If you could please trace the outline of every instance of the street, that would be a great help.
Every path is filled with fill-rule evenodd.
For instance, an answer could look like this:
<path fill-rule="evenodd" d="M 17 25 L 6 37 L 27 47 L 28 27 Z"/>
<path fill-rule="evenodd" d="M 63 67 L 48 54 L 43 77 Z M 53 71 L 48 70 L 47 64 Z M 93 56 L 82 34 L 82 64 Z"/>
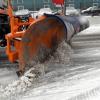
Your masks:
<path fill-rule="evenodd" d="M 47 72 L 44 76 L 42 76 L 28 88 L 26 92 L 19 94 L 16 93 L 16 96 L 8 97 L 6 98 L 8 99 L 2 98 L 2 100 L 46 100 L 55 100 L 100 100 L 99 98 L 100 92 L 100 21 L 100 17 L 94 16 L 96 17 L 93 17 L 87 16 L 90 22 L 90 27 L 87 29 L 79 33 L 73 38 L 72 43 L 72 48 L 68 49 L 72 51 L 65 51 L 71 53 L 67 53 L 71 56 L 70 59 L 70 63 L 67 64 L 66 62 L 67 56 L 63 59 L 65 59 L 65 63 L 62 64 L 58 63 L 48 63 L 47 65 L 49 66 Z M 15 72 L 16 70 L 16 66 L 12 64 L 9 68 L 7 66 L 10 64 L 5 64 L 5 67 L 2 67 L 0 64 L 0 85 L 5 87 L 6 86 L 12 82 L 18 80 L 18 78 Z M 62 52 L 63 49 L 62 48 L 60 52 Z"/>

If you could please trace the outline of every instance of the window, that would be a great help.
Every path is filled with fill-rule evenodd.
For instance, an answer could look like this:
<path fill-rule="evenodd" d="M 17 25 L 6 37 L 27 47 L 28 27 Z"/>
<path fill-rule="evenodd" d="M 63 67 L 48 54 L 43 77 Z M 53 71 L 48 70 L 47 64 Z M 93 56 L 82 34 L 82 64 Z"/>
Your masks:
<path fill-rule="evenodd" d="M 44 8 L 50 8 L 50 5 L 46 4 L 45 3 Z"/>
<path fill-rule="evenodd" d="M 18 10 L 23 10 L 24 8 L 24 6 L 18 6 Z"/>
<path fill-rule="evenodd" d="M 49 0 L 43 0 L 44 3 L 49 3 Z"/>
<path fill-rule="evenodd" d="M 74 0 L 68 0 L 68 2 L 74 2 Z"/>
<path fill-rule="evenodd" d="M 23 0 L 17 0 L 17 4 L 23 4 Z"/>
<path fill-rule="evenodd" d="M 98 3 L 93 3 L 93 6 L 98 7 Z"/>
<path fill-rule="evenodd" d="M 93 0 L 93 2 L 98 2 L 98 0 Z"/>
<path fill-rule="evenodd" d="M 69 4 L 69 7 L 74 7 L 74 4 Z"/>

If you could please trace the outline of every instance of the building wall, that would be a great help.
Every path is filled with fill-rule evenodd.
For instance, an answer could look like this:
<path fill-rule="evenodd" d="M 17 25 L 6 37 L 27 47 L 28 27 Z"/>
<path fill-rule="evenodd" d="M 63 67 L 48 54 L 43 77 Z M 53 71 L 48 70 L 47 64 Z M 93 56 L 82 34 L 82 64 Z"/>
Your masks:
<path fill-rule="evenodd" d="M 35 10 L 39 10 L 41 8 L 46 7 L 50 7 L 52 9 L 56 9 L 56 7 L 52 4 L 52 0 L 17 0 L 12 0 L 14 10 L 18 10 L 19 8 L 23 8 L 22 5 L 23 7 L 24 5 L 24 9 Z M 69 6 L 74 7 L 78 9 L 85 9 L 89 7 L 95 5 L 93 6 L 97 6 L 100 7 L 100 0 L 65 0 L 66 7 L 67 6 Z M 18 3 L 18 1 L 20 2 L 23 1 L 23 3 Z"/>
<path fill-rule="evenodd" d="M 0 7 L 3 7 L 4 4 L 5 6 L 5 2 L 2 0 L 0 0 Z"/>
<path fill-rule="evenodd" d="M 88 7 L 93 6 L 93 0 L 77 0 L 77 2 L 75 2 L 75 8 L 84 9 L 88 8 Z M 76 1 L 76 0 L 75 0 Z"/>
<path fill-rule="evenodd" d="M 29 10 L 33 9 L 33 4 L 34 4 L 33 0 L 12 0 L 12 3 L 14 10 L 23 9 L 27 9 L 28 7 Z M 30 2 L 29 3 L 29 1 L 30 1 Z"/>
<path fill-rule="evenodd" d="M 100 7 L 100 0 L 93 0 L 93 6 L 96 6 Z"/>
<path fill-rule="evenodd" d="M 51 4 L 51 0 L 12 0 L 12 2 L 14 10 L 19 10 L 17 9 L 21 6 L 24 6 L 24 9 L 35 10 L 39 10 L 40 8 L 47 7 L 51 7 L 52 3 Z M 18 1 L 24 1 L 22 3 L 18 3 Z"/>
<path fill-rule="evenodd" d="M 53 9 L 56 7 L 53 5 L 51 0 L 12 0 L 12 2 L 14 10 L 19 10 L 17 9 L 21 6 L 24 6 L 24 9 L 35 10 L 39 10 L 40 8 L 44 8 L 49 7 Z M 18 3 L 18 1 L 23 1 L 23 3 Z M 30 2 L 29 3 L 29 1 L 30 1 Z"/>
<path fill-rule="evenodd" d="M 0 0 L 0 7 L 2 7 L 2 0 Z"/>
<path fill-rule="evenodd" d="M 85 9 L 91 6 L 96 6 L 100 7 L 100 0 L 65 0 L 66 4 L 66 6 L 73 6 L 73 4 L 75 8 L 80 9 Z"/>

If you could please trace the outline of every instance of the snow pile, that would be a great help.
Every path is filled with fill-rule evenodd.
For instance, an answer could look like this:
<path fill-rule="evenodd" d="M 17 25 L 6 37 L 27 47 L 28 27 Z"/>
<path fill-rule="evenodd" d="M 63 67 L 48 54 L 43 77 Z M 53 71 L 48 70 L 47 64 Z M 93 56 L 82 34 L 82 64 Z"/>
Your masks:
<path fill-rule="evenodd" d="M 34 79 L 35 78 L 37 77 L 37 71 L 36 73 L 34 68 L 31 68 L 31 69 L 27 71 L 24 75 L 24 76 L 21 77 L 18 81 L 14 81 L 14 82 L 10 84 L 5 88 L 1 86 L 0 89 L 0 100 L 2 99 L 3 100 L 3 98 L 7 98 L 13 95 L 18 94 L 22 92 L 25 92 L 27 88 L 31 86 Z M 39 64 L 34 67 L 39 67 L 42 65 Z"/>
<path fill-rule="evenodd" d="M 29 10 L 27 9 L 21 9 L 23 10 L 19 10 L 15 12 L 15 16 L 21 16 L 28 15 L 29 14 Z"/>
<path fill-rule="evenodd" d="M 42 8 L 38 11 L 37 16 L 39 17 L 45 14 L 52 14 L 52 10 L 49 8 Z"/>
<path fill-rule="evenodd" d="M 19 80 L 14 82 L 10 84 L 4 89 L 3 90 L 3 86 L 2 88 L 1 86 L 0 93 L 1 91 L 3 96 L 7 96 L 15 93 L 15 92 L 19 93 L 21 91 L 25 91 L 26 87 L 30 86 L 31 84 L 32 78 L 30 77 L 35 77 L 35 75 L 31 73 L 30 74 L 26 74 L 19 79 Z M 29 77 L 31 78 L 28 78 Z"/>

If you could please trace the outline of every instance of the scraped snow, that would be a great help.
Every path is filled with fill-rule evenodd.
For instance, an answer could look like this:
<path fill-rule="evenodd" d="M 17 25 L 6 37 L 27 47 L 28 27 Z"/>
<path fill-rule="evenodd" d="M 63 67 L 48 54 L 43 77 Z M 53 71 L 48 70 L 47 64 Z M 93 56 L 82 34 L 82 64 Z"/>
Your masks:
<path fill-rule="evenodd" d="M 71 79 L 59 80 L 59 82 L 57 82 L 38 88 L 32 90 L 22 98 L 19 100 L 34 100 L 32 99 L 37 100 L 51 100 L 52 97 L 52 100 L 84 100 L 88 99 L 89 100 L 93 100 L 88 98 L 91 98 L 95 96 L 99 97 L 100 96 L 96 96 L 100 93 L 100 68 L 99 70 L 95 70 L 89 73 L 88 72 L 86 76 L 90 76 L 85 79 L 84 76 L 84 73 L 83 75 L 81 74 L 76 77 L 74 77 Z M 84 77 L 82 78 L 78 79 L 79 77 Z M 100 99 L 96 99 L 94 100 L 98 100 Z"/>

